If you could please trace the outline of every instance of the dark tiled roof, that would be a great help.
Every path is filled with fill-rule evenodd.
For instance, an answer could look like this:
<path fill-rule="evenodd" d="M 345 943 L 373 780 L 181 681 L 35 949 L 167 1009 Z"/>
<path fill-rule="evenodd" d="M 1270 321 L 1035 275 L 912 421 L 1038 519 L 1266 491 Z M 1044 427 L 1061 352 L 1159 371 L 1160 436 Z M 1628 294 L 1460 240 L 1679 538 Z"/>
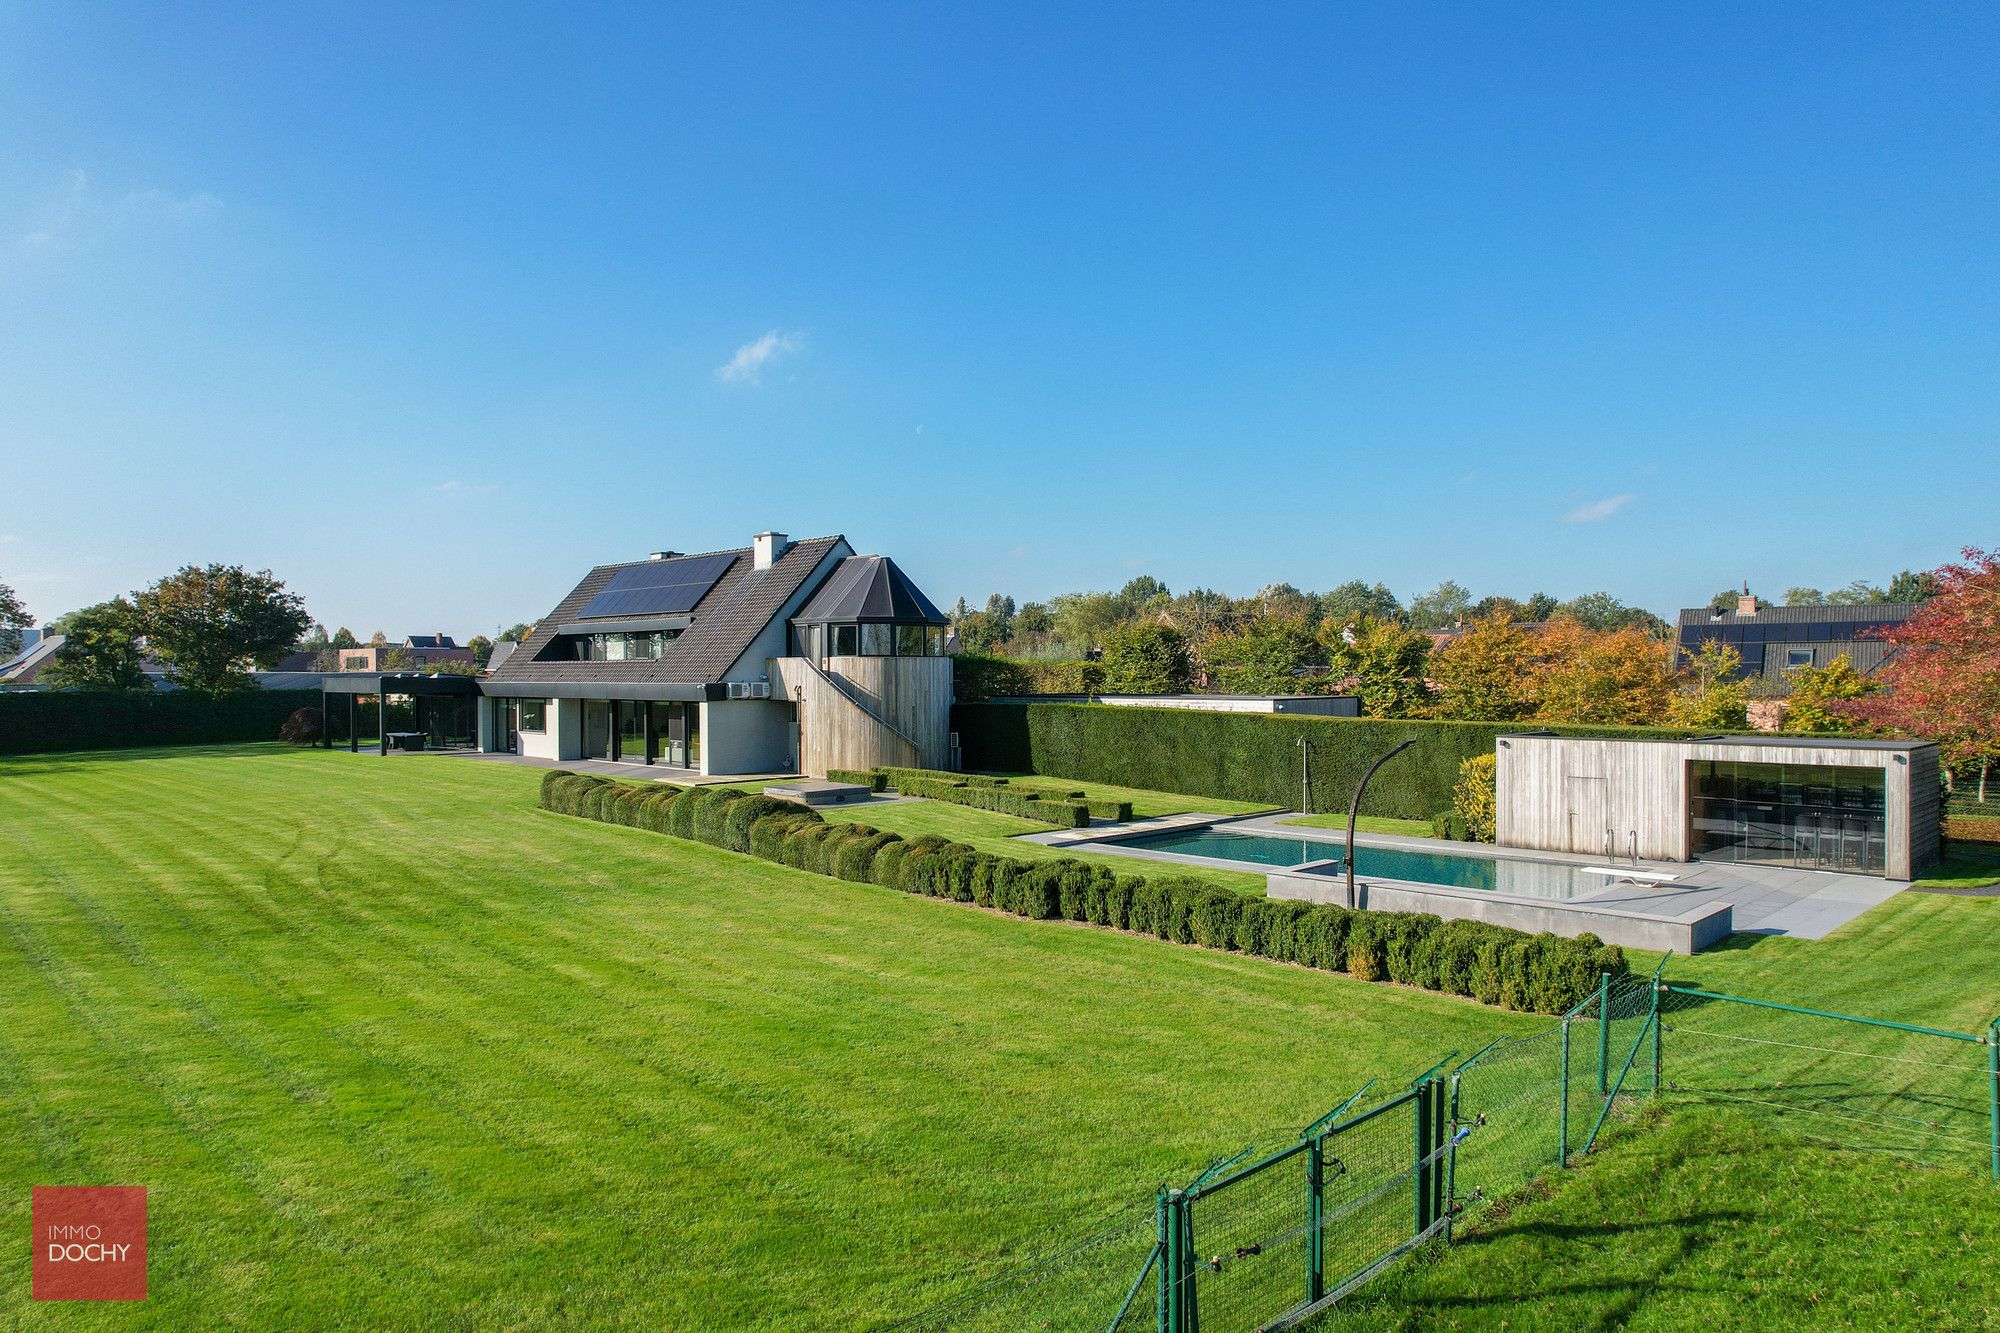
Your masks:
<path fill-rule="evenodd" d="M 856 621 L 945 624 L 947 619 L 895 563 L 884 556 L 852 556 L 842 560 L 794 619 L 812 623 Z"/>
<path fill-rule="evenodd" d="M 409 635 L 407 641 L 407 646 L 414 649 L 456 649 L 458 646 L 450 635 Z"/>
<path fill-rule="evenodd" d="M 1729 625 L 1850 623 L 1861 625 L 1897 624 L 1907 620 L 1919 604 L 1883 602 L 1879 603 L 1823 604 L 1792 606 L 1760 606 L 1755 615 L 1739 615 L 1732 610 L 1719 613 L 1708 607 L 1682 609 L 1677 622 L 1680 627 Z"/>
<path fill-rule="evenodd" d="M 658 659 L 619 661 L 540 661 L 536 659 L 556 636 L 558 627 L 577 620 L 580 611 L 620 570 L 646 563 L 642 561 L 596 567 L 541 621 L 534 632 L 487 678 L 496 684 L 577 683 L 658 684 L 709 684 L 719 682 L 759 633 L 773 620 L 826 556 L 845 541 L 839 535 L 794 542 L 766 571 L 753 570 L 750 548 L 715 553 L 741 556 L 693 609 L 694 624 L 666 647 Z"/>

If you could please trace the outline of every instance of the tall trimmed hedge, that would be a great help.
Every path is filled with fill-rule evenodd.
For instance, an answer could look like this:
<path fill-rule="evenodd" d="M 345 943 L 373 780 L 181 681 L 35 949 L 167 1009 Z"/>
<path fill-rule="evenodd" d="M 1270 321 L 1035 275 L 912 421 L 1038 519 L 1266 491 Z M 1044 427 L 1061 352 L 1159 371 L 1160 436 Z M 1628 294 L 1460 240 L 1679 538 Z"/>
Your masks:
<path fill-rule="evenodd" d="M 721 787 L 679 789 L 554 770 L 542 779 L 540 805 L 553 811 L 688 837 L 814 873 L 994 909 L 1029 919 L 1057 919 L 1127 930 L 1168 940 L 1461 995 L 1522 1011 L 1561 1013 L 1588 997 L 1602 972 L 1626 973 L 1624 951 L 1587 935 L 1574 940 L 1416 914 L 1363 911 L 1246 896 L 1197 880 L 1173 875 L 1151 880 L 1116 876 L 1108 866 L 1068 857 L 1026 861 L 986 853 L 933 834 L 907 840 L 860 824 L 828 823 L 813 809 Z"/>
<path fill-rule="evenodd" d="M 320 707 L 320 691 L 248 689 L 221 696 L 209 696 L 182 690 L 123 692 L 75 691 L 0 692 L 0 755 L 74 750 L 278 740 L 280 726 L 296 709 Z"/>
<path fill-rule="evenodd" d="M 1297 808 L 1301 795 L 1300 738 L 1307 739 L 1308 777 L 1314 811 L 1343 810 L 1368 766 L 1404 738 L 1417 743 L 1384 767 L 1367 788 L 1362 814 L 1424 820 L 1452 807 L 1452 788 L 1465 759 L 1493 752 L 1498 735 L 1527 730 L 1605 737 L 1689 737 L 1686 730 L 1320 717 L 1233 713 L 1069 703 L 961 704 L 953 712 L 967 767 L 1062 775 L 1068 779 Z"/>

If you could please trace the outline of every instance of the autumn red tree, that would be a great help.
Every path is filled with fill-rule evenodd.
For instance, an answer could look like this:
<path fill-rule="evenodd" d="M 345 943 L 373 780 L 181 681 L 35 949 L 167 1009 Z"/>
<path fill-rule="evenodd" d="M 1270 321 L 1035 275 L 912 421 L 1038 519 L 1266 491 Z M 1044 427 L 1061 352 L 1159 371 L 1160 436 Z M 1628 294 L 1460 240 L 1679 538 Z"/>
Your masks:
<path fill-rule="evenodd" d="M 1983 800 L 1986 770 L 2000 754 L 2000 552 L 1965 547 L 1960 562 L 1935 570 L 1938 594 L 1921 604 L 1907 621 L 1882 633 L 1893 651 L 1877 674 L 1885 690 L 1876 696 L 1839 703 L 1839 709 L 1858 720 L 1938 742 L 1945 767 L 1961 775 L 1977 772 Z"/>

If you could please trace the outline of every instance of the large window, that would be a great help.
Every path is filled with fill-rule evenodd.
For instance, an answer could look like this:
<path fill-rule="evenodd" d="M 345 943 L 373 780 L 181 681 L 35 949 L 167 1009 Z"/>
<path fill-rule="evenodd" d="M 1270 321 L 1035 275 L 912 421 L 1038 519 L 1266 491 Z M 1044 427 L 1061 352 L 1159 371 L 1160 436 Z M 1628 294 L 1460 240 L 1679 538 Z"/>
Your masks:
<path fill-rule="evenodd" d="M 650 762 L 646 750 L 645 702 L 619 701 L 616 705 L 618 716 L 618 758 L 627 762 L 640 763 Z"/>
<path fill-rule="evenodd" d="M 540 733 L 546 731 L 545 716 L 547 701 L 542 699 L 520 699 L 519 704 L 519 729 L 523 732 L 531 732 Z"/>
<path fill-rule="evenodd" d="M 945 627 L 920 623 L 861 623 L 796 627 L 796 637 L 800 652 L 808 657 L 835 656 L 890 656 L 915 657 L 944 655 Z"/>
<path fill-rule="evenodd" d="M 660 658 L 669 644 L 681 635 L 681 629 L 642 633 L 613 633 L 576 636 L 575 643 L 577 660 L 607 661 L 650 660 Z"/>
<path fill-rule="evenodd" d="M 1768 763 L 1696 762 L 1690 764 L 1692 850 L 1697 859 L 1879 874 L 1885 871 L 1886 773 L 1882 768 Z"/>

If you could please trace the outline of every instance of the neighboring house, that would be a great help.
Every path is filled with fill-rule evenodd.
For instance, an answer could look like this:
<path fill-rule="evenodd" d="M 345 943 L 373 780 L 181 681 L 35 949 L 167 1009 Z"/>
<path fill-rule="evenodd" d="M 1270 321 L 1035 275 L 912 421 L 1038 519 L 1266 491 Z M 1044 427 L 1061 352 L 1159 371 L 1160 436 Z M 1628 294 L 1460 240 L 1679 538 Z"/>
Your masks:
<path fill-rule="evenodd" d="M 0 665 L 0 690 L 25 691 L 47 689 L 40 677 L 42 671 L 59 656 L 65 640 L 63 635 L 43 633 L 36 642 Z M 257 686 L 264 689 L 314 689 L 320 687 L 321 673 L 308 670 L 283 670 L 289 658 L 279 663 L 279 669 L 254 671 L 250 673 Z M 142 662 L 141 668 L 151 688 L 164 691 L 179 688 L 169 680 L 164 666 L 147 656 Z"/>
<path fill-rule="evenodd" d="M 510 657 L 518 646 L 517 642 L 510 640 L 501 640 L 493 644 L 483 671 L 484 674 L 490 675 Z"/>
<path fill-rule="evenodd" d="M 30 631 L 35 636 L 32 641 L 28 641 L 13 655 L 0 663 L 0 689 L 13 690 L 25 690 L 41 688 L 37 683 L 37 676 L 58 654 L 64 641 L 64 635 Z"/>
<path fill-rule="evenodd" d="M 411 635 L 398 644 L 369 644 L 335 650 L 337 654 L 337 671 L 378 673 L 386 669 L 386 659 L 399 650 L 407 652 L 411 669 L 448 662 L 472 662 L 476 660 L 472 649 L 460 646 L 450 635 L 435 634 L 431 635 Z"/>
<path fill-rule="evenodd" d="M 1789 688 L 1787 672 L 1802 667 L 1824 667 L 1843 655 L 1863 674 L 1872 674 L 1887 658 L 1891 646 L 1879 637 L 1882 631 L 1905 622 L 1917 607 L 1914 603 L 1862 603 L 1842 605 L 1771 606 L 1759 602 L 1746 588 L 1733 612 L 1707 607 L 1683 609 L 1678 616 L 1676 641 L 1682 663 L 1697 655 L 1708 641 L 1719 641 L 1742 654 L 1742 675 L 1781 693 Z"/>
<path fill-rule="evenodd" d="M 415 730 L 433 739 L 471 734 L 478 749 L 557 761 L 598 760 L 675 768 L 702 775 L 808 772 L 886 765 L 949 766 L 952 666 L 944 651 L 947 618 L 887 557 L 857 555 L 843 536 L 791 541 L 782 533 L 761 533 L 747 547 L 696 555 L 659 551 L 646 560 L 594 567 L 524 640 L 477 678 L 345 673 L 326 678 L 329 694 L 349 694 L 348 730 L 360 726 L 359 697 L 387 695 Z M 340 709 L 332 707 L 332 729 L 341 730 Z"/>

